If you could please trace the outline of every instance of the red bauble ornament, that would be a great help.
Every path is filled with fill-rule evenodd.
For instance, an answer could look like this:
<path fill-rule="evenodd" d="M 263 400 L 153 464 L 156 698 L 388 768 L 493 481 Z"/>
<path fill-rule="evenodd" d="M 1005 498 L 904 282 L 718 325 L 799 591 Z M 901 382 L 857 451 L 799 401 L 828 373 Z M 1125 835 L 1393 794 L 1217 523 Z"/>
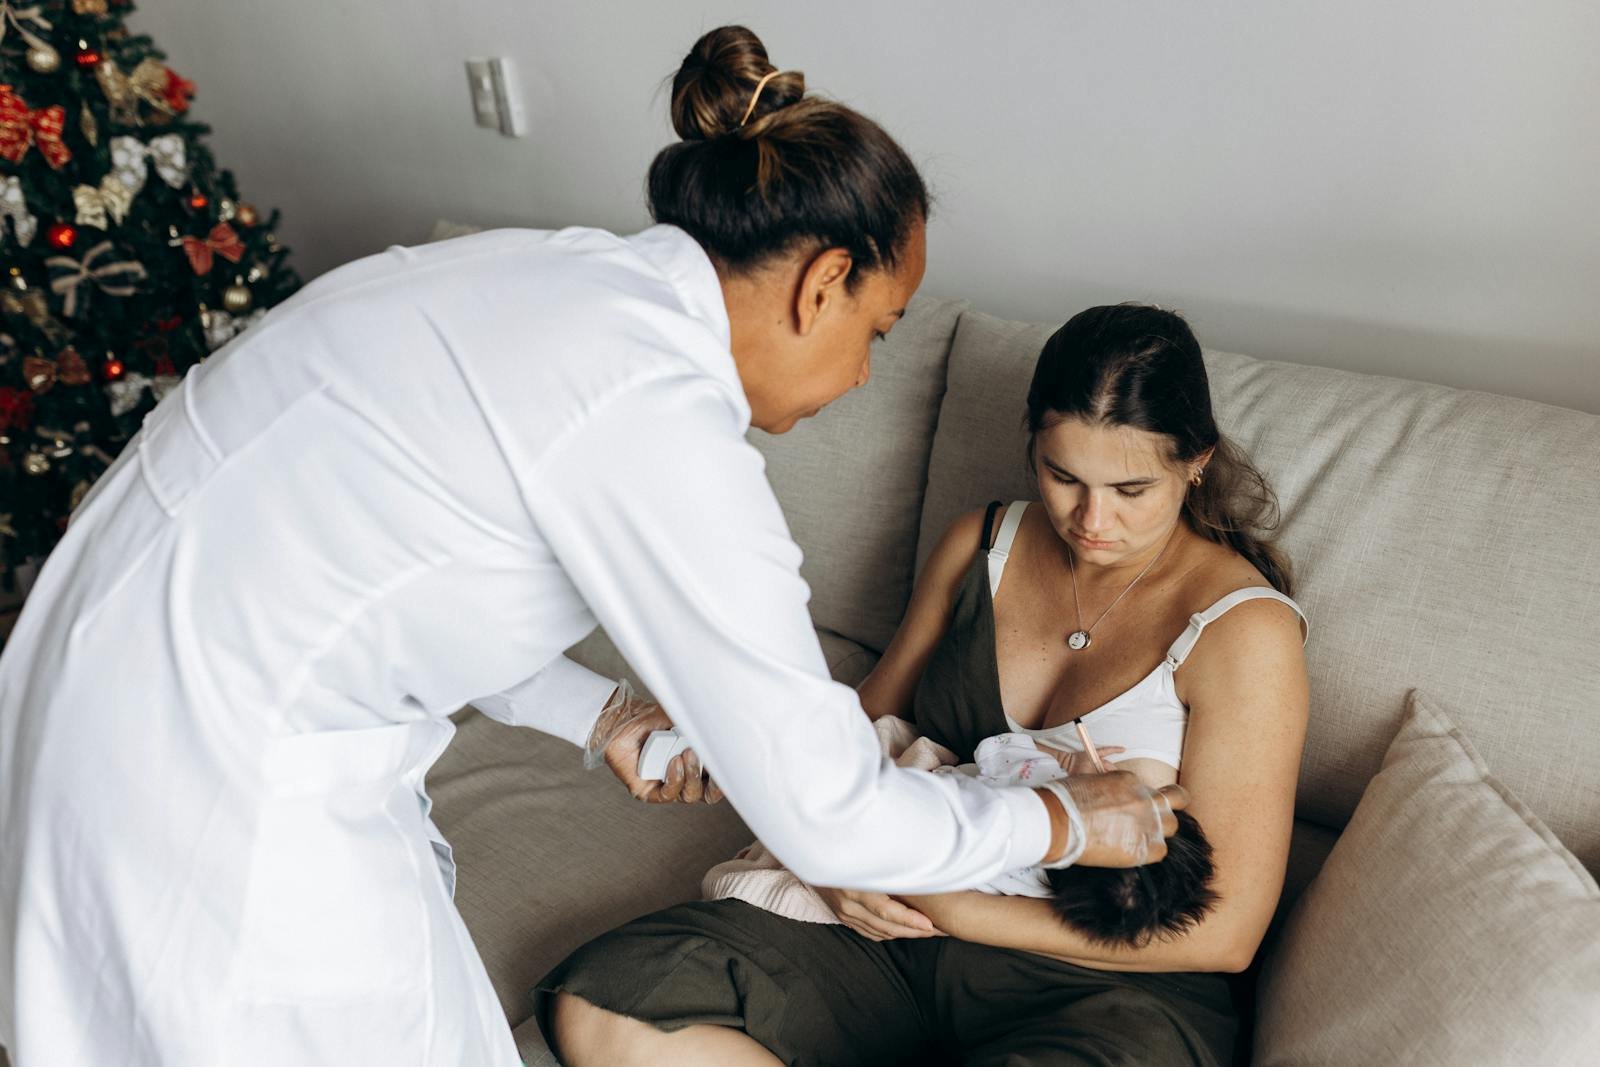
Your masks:
<path fill-rule="evenodd" d="M 22 390 L 9 387 L 0 387 L 0 431 L 11 429 L 26 429 L 29 425 L 33 409 L 34 397 L 31 390 Z"/>
<path fill-rule="evenodd" d="M 103 373 L 105 378 L 110 381 L 115 381 L 121 379 L 125 373 L 125 365 L 118 359 L 112 357 L 107 360 L 103 366 Z"/>
<path fill-rule="evenodd" d="M 91 69 L 99 65 L 103 60 L 103 56 L 99 51 L 92 49 L 78 51 L 75 58 L 78 66 L 85 69 Z"/>
<path fill-rule="evenodd" d="M 209 199 L 202 193 L 196 192 L 189 197 L 188 204 L 191 209 L 197 211 L 205 209 L 210 203 Z"/>
<path fill-rule="evenodd" d="M 54 248 L 61 250 L 71 249 L 76 240 L 77 232 L 74 226 L 64 223 L 56 223 L 49 227 L 47 234 L 47 241 Z"/>

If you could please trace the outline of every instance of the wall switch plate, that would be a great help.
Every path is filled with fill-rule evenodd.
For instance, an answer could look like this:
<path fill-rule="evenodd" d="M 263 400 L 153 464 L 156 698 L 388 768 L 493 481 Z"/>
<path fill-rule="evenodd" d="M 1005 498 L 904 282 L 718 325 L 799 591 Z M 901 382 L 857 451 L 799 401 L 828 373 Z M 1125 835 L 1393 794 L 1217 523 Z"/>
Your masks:
<path fill-rule="evenodd" d="M 515 137 L 523 135 L 526 126 L 525 111 L 514 67 L 510 59 L 502 57 L 467 59 L 466 65 L 475 121 L 478 126 L 499 130 L 504 136 Z"/>
<path fill-rule="evenodd" d="M 508 58 L 498 57 L 489 60 L 491 78 L 494 88 L 499 115 L 499 129 L 502 134 L 509 137 L 518 137 L 524 134 L 526 127 L 525 113 L 520 87 L 512 61 Z"/>
<path fill-rule="evenodd" d="M 500 129 L 500 120 L 494 83 L 488 59 L 467 59 L 466 64 L 471 99 L 476 125 L 487 128 Z"/>

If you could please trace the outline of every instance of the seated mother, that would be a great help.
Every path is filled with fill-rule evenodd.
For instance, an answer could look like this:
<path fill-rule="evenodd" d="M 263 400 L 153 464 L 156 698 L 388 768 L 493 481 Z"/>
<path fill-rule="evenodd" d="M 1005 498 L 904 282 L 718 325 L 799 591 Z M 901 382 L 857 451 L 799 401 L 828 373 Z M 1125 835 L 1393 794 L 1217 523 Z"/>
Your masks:
<path fill-rule="evenodd" d="M 1089 308 L 1052 335 L 1041 352 L 1027 399 L 1028 455 L 1041 500 L 964 514 L 947 531 L 923 570 L 901 628 L 859 694 L 868 714 L 904 716 L 967 761 L 985 736 L 1019 730 L 1056 749 L 1081 749 L 1074 724 L 1080 718 L 1098 744 L 1122 752 L 1117 765 L 1156 785 L 1180 780 L 1214 849 L 1216 906 L 1189 930 L 1135 947 L 1094 942 L 1059 921 L 1047 900 L 971 893 L 899 898 L 845 889 L 819 890 L 844 925 L 796 922 L 735 899 L 687 903 L 636 920 L 580 948 L 542 981 L 535 994 L 544 1031 L 567 1065 L 690 1063 L 1223 1064 L 1231 1060 L 1238 1026 L 1225 976 L 1249 965 L 1272 916 L 1283 883 L 1308 703 L 1302 614 L 1292 600 L 1289 562 L 1265 538 L 1276 522 L 1276 500 L 1256 468 L 1216 428 L 1200 346 L 1180 316 L 1150 306 Z"/>

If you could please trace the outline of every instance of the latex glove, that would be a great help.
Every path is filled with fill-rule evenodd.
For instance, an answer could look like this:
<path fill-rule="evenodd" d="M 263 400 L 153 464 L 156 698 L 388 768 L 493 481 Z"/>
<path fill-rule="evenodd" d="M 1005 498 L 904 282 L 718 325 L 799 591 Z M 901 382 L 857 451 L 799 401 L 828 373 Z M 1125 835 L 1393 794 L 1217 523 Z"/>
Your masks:
<path fill-rule="evenodd" d="M 889 895 L 878 893 L 819 887 L 813 887 L 840 921 L 860 935 L 873 941 L 907 938 L 922 938 L 947 936 L 935 928 L 927 916 Z"/>
<path fill-rule="evenodd" d="M 1058 868 L 1074 865 L 1109 867 L 1132 867 L 1157 862 L 1166 856 L 1166 839 L 1177 831 L 1175 811 L 1188 807 L 1188 794 L 1181 786 L 1171 785 L 1153 791 L 1129 772 L 1118 771 L 1105 774 L 1080 775 L 1044 784 L 1036 791 L 1049 794 L 1060 803 L 1067 826 L 1061 827 L 1052 809 L 1053 843 L 1066 830 L 1065 845 L 1058 855 L 1054 846 L 1042 866 Z"/>
<path fill-rule="evenodd" d="M 1057 748 L 1039 743 L 1038 748 L 1056 758 L 1069 776 L 1099 773 L 1087 752 Z M 1106 768 L 1115 768 L 1115 763 L 1106 757 L 1124 752 L 1125 746 L 1095 746 Z"/>
<path fill-rule="evenodd" d="M 660 784 L 659 800 L 663 802 L 700 803 L 715 804 L 723 799 L 724 793 L 701 764 L 698 756 L 691 747 L 669 761 L 665 772 L 666 776 Z"/>
<path fill-rule="evenodd" d="M 650 803 L 716 803 L 722 799 L 722 791 L 705 774 L 697 755 L 691 750 L 686 750 L 669 762 L 664 780 L 642 780 L 638 775 L 638 762 L 645 742 L 653 731 L 672 728 L 672 721 L 659 705 L 639 697 L 626 680 L 622 680 L 595 723 L 585 749 L 584 766 L 591 770 L 604 763 L 627 788 L 632 796 Z"/>

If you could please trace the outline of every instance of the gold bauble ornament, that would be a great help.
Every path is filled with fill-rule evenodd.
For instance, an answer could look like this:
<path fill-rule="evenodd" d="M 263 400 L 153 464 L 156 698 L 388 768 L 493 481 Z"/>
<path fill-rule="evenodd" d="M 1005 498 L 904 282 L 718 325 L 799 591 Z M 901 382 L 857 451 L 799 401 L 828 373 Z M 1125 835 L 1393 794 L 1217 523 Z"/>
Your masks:
<path fill-rule="evenodd" d="M 39 476 L 48 472 L 51 467 L 49 459 L 42 453 L 35 451 L 29 451 L 23 459 L 23 468 L 26 473 L 33 476 Z"/>
<path fill-rule="evenodd" d="M 61 66 L 61 54 L 54 48 L 46 44 L 30 48 L 26 55 L 26 62 L 33 71 L 43 74 L 50 74 L 56 72 Z"/>
<path fill-rule="evenodd" d="M 254 205 L 247 202 L 239 202 L 236 207 L 236 219 L 243 226 L 255 226 L 259 220 L 258 212 Z"/>
<path fill-rule="evenodd" d="M 228 287 L 223 294 L 222 301 L 224 309 L 231 313 L 236 314 L 248 310 L 253 302 L 253 296 L 249 288 L 244 285 L 237 283 Z"/>

